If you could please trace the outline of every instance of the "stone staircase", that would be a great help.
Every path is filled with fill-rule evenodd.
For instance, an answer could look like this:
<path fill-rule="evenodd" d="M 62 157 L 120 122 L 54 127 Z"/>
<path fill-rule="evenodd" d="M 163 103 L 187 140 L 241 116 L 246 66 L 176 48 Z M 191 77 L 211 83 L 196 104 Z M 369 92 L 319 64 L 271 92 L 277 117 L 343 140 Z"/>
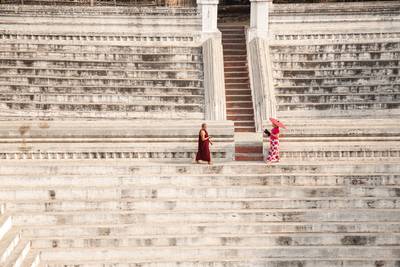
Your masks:
<path fill-rule="evenodd" d="M 13 225 L 13 220 L 10 211 L 6 211 L 6 205 L 1 203 L 0 208 L 0 266 L 9 267 L 37 267 L 39 263 L 40 259 L 40 253 L 38 250 L 32 249 L 32 242 L 23 238 L 22 237 L 20 228 Z"/>
<path fill-rule="evenodd" d="M 107 159 L 114 160 L 191 161 L 197 148 L 196 141 L 199 129 L 205 118 L 205 101 L 202 47 L 200 37 L 201 21 L 196 8 L 134 7 L 86 7 L 22 5 L 18 6 L 3 4 L 0 8 L 1 23 L 0 28 L 0 126 L 4 139 L 0 143 L 2 149 L 0 158 L 4 160 L 26 159 L 35 160 L 92 160 Z M 233 124 L 229 122 L 219 122 L 207 121 L 216 143 L 211 153 L 215 160 L 233 160 L 234 150 Z"/>
<path fill-rule="evenodd" d="M 356 267 L 397 266 L 400 261 L 400 221 L 398 188 L 400 179 L 398 161 L 387 160 L 383 163 L 368 162 L 358 163 L 353 161 L 321 163 L 301 162 L 290 162 L 269 166 L 257 163 L 234 163 L 210 166 L 179 164 L 135 164 L 117 161 L 112 163 L 94 161 L 85 163 L 81 162 L 5 162 L 0 167 L 0 198 L 7 203 L 8 210 L 13 213 L 15 225 L 21 228 L 22 237 L 31 242 L 32 250 L 41 251 L 41 265 L 46 266 L 162 266 L 306 266 L 349 266 Z"/>
<path fill-rule="evenodd" d="M 372 40 L 362 39 L 356 40 L 318 40 L 312 44 L 307 41 L 294 41 L 280 45 L 276 44 L 270 47 L 273 72 L 273 80 L 276 96 L 278 113 L 280 117 L 359 117 L 363 118 L 367 116 L 398 115 L 400 109 L 399 60 L 397 56 L 400 46 L 399 40 L 396 38 L 383 40 L 376 39 Z"/>
<path fill-rule="evenodd" d="M 262 141 L 254 140 L 255 130 L 254 112 L 252 99 L 252 95 L 249 80 L 249 73 L 248 69 L 246 45 L 245 26 L 232 24 L 220 24 L 219 28 L 222 34 L 222 39 L 224 51 L 224 65 L 225 77 L 226 97 L 227 115 L 228 119 L 233 121 L 235 126 L 235 161 L 263 161 L 263 148 Z"/>
<path fill-rule="evenodd" d="M 4 14 L 4 25 L 0 27 L 0 116 L 4 119 L 97 119 L 171 119 L 204 120 L 204 96 L 202 50 L 196 30 L 200 21 L 195 9 L 154 8 L 112 8 L 83 7 L 78 10 L 70 7 L 48 7 L 26 6 L 15 8 L 9 5 L 0 5 L 0 14 Z M 171 31 L 165 34 L 165 25 L 170 25 Z"/>
<path fill-rule="evenodd" d="M 227 111 L 228 119 L 234 121 L 235 125 L 235 132 L 255 132 L 254 114 L 251 91 L 249 81 L 249 76 L 247 64 L 245 29 L 244 25 L 237 25 L 221 24 L 219 28 L 222 34 L 222 39 L 224 51 L 224 55 L 226 98 Z"/>
<path fill-rule="evenodd" d="M 84 44 L 67 41 L 33 41 L 16 40 L 8 41 L 3 39 L 0 48 L 0 76 L 2 116 L 16 119 L 25 117 L 44 118 L 82 118 L 169 119 L 204 119 L 204 96 L 201 48 L 190 44 L 186 45 L 166 46 L 161 43 L 155 43 L 147 45 L 118 45 L 106 42 L 98 43 L 88 41 Z M 68 39 L 69 35 L 61 37 Z"/>

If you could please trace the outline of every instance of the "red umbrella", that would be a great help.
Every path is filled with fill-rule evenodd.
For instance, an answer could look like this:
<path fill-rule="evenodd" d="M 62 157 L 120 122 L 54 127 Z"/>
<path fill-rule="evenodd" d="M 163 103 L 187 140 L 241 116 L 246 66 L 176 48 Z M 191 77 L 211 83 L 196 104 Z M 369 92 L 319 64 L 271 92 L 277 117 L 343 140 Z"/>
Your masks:
<path fill-rule="evenodd" d="M 273 124 L 279 127 L 286 129 L 286 127 L 283 123 L 278 120 L 274 118 L 269 118 L 272 124 Z"/>

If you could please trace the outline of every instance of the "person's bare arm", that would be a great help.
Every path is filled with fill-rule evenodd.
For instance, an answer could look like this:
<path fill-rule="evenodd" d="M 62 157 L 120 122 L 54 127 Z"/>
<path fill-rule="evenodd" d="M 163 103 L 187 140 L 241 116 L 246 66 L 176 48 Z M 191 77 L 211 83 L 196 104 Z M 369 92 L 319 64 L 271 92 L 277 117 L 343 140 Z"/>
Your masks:
<path fill-rule="evenodd" d="M 200 134 L 201 134 L 201 140 L 204 141 L 208 140 L 210 138 L 206 137 L 205 136 L 205 132 L 203 129 Z"/>
<path fill-rule="evenodd" d="M 212 144 L 213 144 L 210 139 L 210 137 L 205 137 L 205 132 L 203 129 L 201 132 L 201 140 L 204 141 L 208 140 L 212 146 Z"/>

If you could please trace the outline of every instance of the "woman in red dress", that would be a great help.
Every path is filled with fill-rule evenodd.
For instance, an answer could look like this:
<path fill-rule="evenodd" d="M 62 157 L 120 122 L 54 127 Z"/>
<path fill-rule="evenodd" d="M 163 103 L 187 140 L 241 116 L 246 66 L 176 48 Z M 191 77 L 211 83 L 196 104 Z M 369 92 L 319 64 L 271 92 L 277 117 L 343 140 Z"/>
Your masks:
<path fill-rule="evenodd" d="M 198 151 L 196 157 L 196 163 L 201 163 L 198 161 L 205 161 L 209 163 L 207 164 L 211 164 L 211 157 L 210 153 L 209 144 L 213 145 L 208 134 L 207 130 L 207 126 L 204 122 L 201 129 L 199 133 L 198 142 Z"/>
<path fill-rule="evenodd" d="M 279 162 L 280 158 L 279 151 L 279 141 L 280 127 L 285 128 L 286 128 L 283 123 L 282 123 L 278 120 L 271 118 L 270 117 L 271 124 L 272 122 L 273 127 L 271 131 L 265 130 L 265 132 L 270 138 L 270 146 L 268 155 L 266 161 L 268 163 L 274 163 Z"/>

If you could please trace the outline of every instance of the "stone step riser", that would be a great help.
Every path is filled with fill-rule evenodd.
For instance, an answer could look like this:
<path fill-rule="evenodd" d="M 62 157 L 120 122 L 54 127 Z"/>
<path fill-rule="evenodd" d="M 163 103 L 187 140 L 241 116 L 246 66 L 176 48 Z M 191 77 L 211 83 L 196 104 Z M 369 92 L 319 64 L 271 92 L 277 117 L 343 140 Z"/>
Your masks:
<path fill-rule="evenodd" d="M 83 115 L 82 112 L 63 111 L 51 112 L 38 109 L 36 110 L 22 110 L 24 111 L 14 110 L 11 112 L 0 112 L 0 116 L 11 119 L 23 121 L 26 120 L 33 120 L 40 118 L 45 120 L 52 119 L 64 120 L 69 119 L 80 121 L 84 121 L 96 119 L 114 120 L 123 118 L 129 120 L 141 120 L 145 119 L 154 120 L 204 120 L 204 112 L 190 112 L 192 113 L 185 112 L 173 113 L 162 111 L 164 112 L 113 112 L 100 114 L 96 111 L 85 110 Z M 27 156 L 23 153 L 17 152 L 17 156 L 5 154 L 1 157 L 11 159 L 13 158 L 18 159 L 22 159 L 29 158 L 32 153 Z M 58 157 L 54 155 L 50 156 L 44 155 L 41 159 L 71 159 L 68 155 Z M 75 158 L 91 158 L 96 159 L 95 152 L 87 152 L 89 156 L 79 156 Z M 148 158 L 149 156 L 145 154 L 136 154 L 139 156 L 130 156 L 130 158 Z M 107 157 L 99 156 L 97 159 Z"/>
<path fill-rule="evenodd" d="M 394 210 L 327 210 L 325 213 L 318 210 L 295 210 L 291 211 L 261 211 L 233 212 L 229 211 L 217 212 L 201 212 L 195 211 L 191 213 L 186 212 L 147 213 L 76 213 L 59 214 L 51 213 L 44 214 L 40 213 L 31 213 L 19 214 L 15 216 L 14 221 L 15 225 L 23 226 L 52 225 L 61 225 L 65 224 L 69 225 L 90 224 L 118 224 L 141 223 L 208 223 L 255 223 L 280 222 L 284 223 L 297 222 L 314 222 L 325 223 L 334 221 L 343 222 L 398 222 L 400 219 L 400 214 Z"/>
<path fill-rule="evenodd" d="M 196 260 L 192 261 L 184 261 L 174 262 L 170 261 L 154 262 L 148 262 L 142 261 L 138 263 L 136 262 L 124 262 L 90 263 L 91 262 L 83 263 L 66 264 L 55 261 L 47 264 L 48 267 L 130 267 L 136 264 L 140 264 L 141 267 L 163 267 L 167 266 L 172 267 L 178 267 L 182 266 L 189 267 L 207 267 L 211 266 L 216 267 L 264 267 L 268 266 L 281 267 L 319 267 L 323 266 L 336 267 L 375 267 L 379 265 L 387 267 L 397 267 L 400 261 L 398 260 L 352 260 L 330 260 L 326 259 L 315 260 L 311 259 L 275 260 L 248 260 L 245 261 L 229 259 L 217 259 L 210 261 L 205 260 L 201 261 Z"/>
<path fill-rule="evenodd" d="M 29 103 L 30 101 L 46 103 L 50 103 L 59 102 L 67 104 L 70 103 L 116 104 L 139 105 L 146 103 L 150 103 L 162 105 L 165 104 L 169 105 L 190 104 L 204 105 L 204 96 L 155 96 L 151 96 L 123 95 L 113 95 L 109 94 L 107 95 L 103 94 L 95 95 L 91 94 L 81 95 L 77 94 L 73 95 L 58 94 L 58 95 L 51 94 L 47 95 L 37 93 L 35 94 L 4 94 L 0 95 L 0 104 L 8 101 L 15 102 L 24 102 Z"/>
<path fill-rule="evenodd" d="M 144 247 L 168 247 L 215 246 L 229 246 L 260 247 L 281 247 L 284 249 L 300 246 L 343 246 L 341 245 L 362 246 L 367 249 L 370 246 L 396 246 L 400 245 L 400 237 L 396 235 L 327 235 L 321 236 L 316 235 L 310 236 L 293 235 L 252 237 L 232 236 L 223 237 L 213 236 L 177 237 L 117 237 L 98 237 L 74 239 L 64 238 L 66 239 L 54 239 L 51 237 L 32 240 L 32 248 L 37 249 L 62 248 L 107 248 L 112 247 L 116 248 L 121 247 L 137 248 Z"/>
<path fill-rule="evenodd" d="M 165 71 L 141 71 L 143 70 L 133 71 L 122 70 L 120 71 L 110 71 L 104 70 L 100 71 L 96 70 L 71 70 L 61 69 L 57 70 L 53 69 L 8 69 L 0 68 L 0 75 L 3 77 L 16 76 L 20 76 L 24 77 L 27 76 L 32 77 L 36 76 L 43 77 L 56 78 L 61 76 L 65 76 L 65 79 L 74 78 L 87 77 L 91 79 L 114 79 L 118 78 L 131 79 L 142 79 L 146 78 L 163 79 L 202 79 L 202 72 L 200 71 L 187 70 Z"/>
<path fill-rule="evenodd" d="M 278 222 L 276 223 L 248 224 L 240 224 L 236 223 L 228 224 L 215 224 L 211 223 L 197 224 L 178 224 L 174 225 L 168 224 L 157 224 L 153 225 L 147 224 L 119 225 L 101 225 L 83 226 L 76 225 L 73 232 L 70 227 L 61 225 L 57 226 L 35 227 L 27 226 L 22 229 L 23 236 L 42 237 L 46 237 L 51 236 L 55 238 L 93 236 L 105 237 L 110 236 L 119 236 L 124 237 L 138 235 L 147 235 L 151 236 L 158 235 L 208 235 L 212 236 L 221 235 L 244 235 L 279 234 L 291 236 L 296 233 L 307 233 L 311 235 L 325 233 L 332 233 L 352 235 L 363 234 L 375 234 L 400 233 L 400 223 L 367 223 L 363 222 L 337 223 L 286 223 Z"/>
<path fill-rule="evenodd" d="M 301 62 L 297 61 L 275 61 L 272 63 L 273 67 L 273 73 L 280 73 L 284 72 L 289 73 L 292 75 L 303 72 L 308 74 L 303 75 L 306 77 L 310 76 L 309 72 L 316 72 L 325 71 L 329 72 L 350 71 L 360 71 L 370 73 L 373 71 L 380 71 L 384 69 L 391 73 L 398 68 L 399 64 L 398 60 L 393 59 L 391 60 L 358 60 L 316 61 L 305 61 Z"/>
<path fill-rule="evenodd" d="M 129 54 L 95 53 L 74 53 L 36 52 L 0 52 L 0 58 L 12 58 L 19 59 L 21 56 L 21 60 L 28 59 L 33 59 L 35 58 L 61 61 L 65 60 L 66 61 L 70 60 L 79 61 L 89 61 L 93 60 L 106 61 L 119 61 L 130 62 L 141 61 L 148 62 L 171 61 L 183 61 L 199 63 L 202 62 L 202 55 L 182 54 Z"/>
<path fill-rule="evenodd" d="M 130 95 L 132 94 L 136 96 L 151 95 L 176 95 L 189 96 L 193 95 L 195 96 L 204 95 L 204 88 L 174 87 L 160 87 L 162 86 L 151 87 L 125 86 L 127 87 L 111 86 L 105 86 L 101 87 L 91 86 L 76 86 L 72 88 L 67 86 L 54 87 L 47 85 L 6 85 L 0 84 L 2 91 L 6 94 L 30 94 L 28 93 L 37 94 L 61 94 L 65 95 L 72 94 L 79 94 L 94 95 L 98 94 L 103 95 L 111 94 L 116 95 Z"/>
<path fill-rule="evenodd" d="M 317 258 L 325 258 L 327 254 L 331 258 L 357 258 L 364 257 L 365 259 L 388 258 L 394 258 L 398 256 L 398 249 L 394 248 L 359 248 L 351 247 L 319 248 L 312 249 L 301 247 L 299 248 L 293 248 L 282 250 L 282 248 L 228 248 L 211 248 L 207 249 L 197 248 L 180 248 L 180 256 L 175 259 L 178 260 L 192 259 L 223 258 L 232 255 L 239 258 L 280 258 L 284 259 L 288 257 L 300 258 L 304 257 Z M 156 258 L 164 260 L 169 260 L 172 254 L 177 250 L 173 248 L 159 248 L 155 250 L 151 248 L 145 249 L 112 249 L 106 250 L 96 249 L 98 250 L 89 249 L 53 250 L 41 253 L 43 261 L 50 260 L 63 260 L 67 259 L 84 260 L 101 260 L 105 261 L 119 259 L 128 259 L 137 261 L 144 260 L 150 260 Z"/>
<path fill-rule="evenodd" d="M 361 102 L 365 103 L 376 102 L 395 102 L 400 100 L 400 91 L 399 93 L 375 94 L 359 94 L 355 93 L 350 95 L 315 95 L 310 96 L 304 95 L 295 95 L 287 96 L 277 95 L 276 98 L 278 105 L 285 104 L 310 103 L 309 107 L 312 107 L 312 104 L 316 103 L 323 104 L 327 104 L 332 103 L 345 105 L 347 102 L 351 104 L 355 102 Z"/>
<path fill-rule="evenodd" d="M 378 51 L 383 50 L 385 51 L 389 49 L 398 50 L 400 49 L 400 43 L 395 40 L 390 41 L 380 42 L 368 42 L 368 41 L 360 43 L 356 43 L 342 42 L 336 43 L 318 44 L 318 46 L 314 45 L 292 46 L 281 46 L 271 45 L 271 49 L 279 48 L 280 53 L 311 53 L 309 54 L 320 53 L 321 51 L 328 52 L 340 52 L 346 50 L 346 51 L 355 53 L 358 52 L 362 52 L 368 50 Z"/>
<path fill-rule="evenodd" d="M 276 111 L 294 111 L 301 110 L 299 111 L 315 110 L 319 111 L 321 110 L 326 111 L 337 110 L 341 111 L 358 110 L 381 110 L 400 109 L 400 103 L 397 101 L 377 103 L 375 102 L 364 102 L 360 101 L 359 103 L 334 103 L 336 102 L 330 103 L 317 103 L 312 105 L 304 104 L 279 104 Z M 353 112 L 348 112 L 349 118 Z"/>
<path fill-rule="evenodd" d="M 369 75 L 374 77 L 378 77 L 382 75 L 397 75 L 399 67 L 395 68 L 387 66 L 389 68 L 369 68 L 371 69 L 363 68 L 356 68 L 340 70 L 335 70 L 335 69 L 319 71 L 315 70 L 304 70 L 302 71 L 294 69 L 295 70 L 275 70 L 273 73 L 273 78 L 281 79 L 290 78 L 288 79 L 299 78 L 317 78 L 337 76 L 339 77 Z"/>
<path fill-rule="evenodd" d="M 160 164 L 146 165 L 123 163 L 113 166 L 105 162 L 100 165 L 93 162 L 89 162 L 83 167 L 78 163 L 59 165 L 56 169 L 45 163 L 25 166 L 20 164 L 12 163 L 7 164 L 5 162 L 0 165 L 0 177 L 20 175 L 50 175 L 54 176 L 61 175 L 77 175 L 81 176 L 90 175 L 88 176 L 99 175 L 104 176 L 129 175 L 134 176 L 143 175 L 147 176 L 152 175 L 160 175 L 164 176 L 180 174 L 181 175 L 197 175 L 201 174 L 212 175 L 236 175 L 239 173 L 250 173 L 254 175 L 263 174 L 282 174 L 282 168 L 286 174 L 322 174 L 345 173 L 359 173 L 360 169 L 364 173 L 378 175 L 383 174 L 387 175 L 392 174 L 398 175 L 400 172 L 400 165 L 395 163 L 391 164 L 387 162 L 383 162 L 378 164 L 370 164 L 343 162 L 340 164 L 283 164 L 277 165 L 255 164 L 250 164 L 218 165 L 210 166 L 190 164 L 174 164 L 164 165 Z"/>
<path fill-rule="evenodd" d="M 232 102 L 228 101 L 226 104 L 226 107 L 229 108 L 251 108 L 253 107 L 253 103 L 251 101 L 247 102 Z"/>
<path fill-rule="evenodd" d="M 115 114 L 121 113 L 125 116 L 132 116 L 134 112 L 140 113 L 141 112 L 156 112 L 165 113 L 172 112 L 172 114 L 165 114 L 173 117 L 177 115 L 173 113 L 191 112 L 198 113 L 202 113 L 204 110 L 203 106 L 199 104 L 179 104 L 167 105 L 166 103 L 154 104 L 148 104 L 144 103 L 141 105 L 117 103 L 53 103 L 39 102 L 35 103 L 29 102 L 22 102 L 6 101 L 1 105 L 4 107 L 2 112 L 0 114 L 4 114 L 8 111 L 14 110 L 15 112 L 19 111 L 27 116 L 32 115 L 28 113 L 37 111 L 44 115 L 47 111 L 48 113 L 60 111 L 61 112 L 76 112 L 77 115 L 82 112 L 114 112 Z M 90 114 L 81 114 L 85 117 Z"/>
<path fill-rule="evenodd" d="M 383 108 L 375 109 L 370 108 L 372 107 L 357 107 L 357 109 L 348 109 L 348 110 L 336 108 L 337 109 L 310 109 L 308 110 L 304 109 L 300 109 L 294 111 L 296 112 L 285 110 L 277 110 L 277 116 L 282 120 L 294 118 L 301 118 L 308 117 L 308 119 L 318 120 L 323 119 L 335 119 L 339 118 L 346 119 L 359 119 L 369 117 L 394 117 L 400 115 L 400 108 L 392 108 L 391 103 L 386 103 L 388 108 L 390 104 L 390 108 L 381 109 Z M 334 112 L 331 111 L 334 110 Z"/>
<path fill-rule="evenodd" d="M 228 120 L 239 121 L 253 121 L 254 117 L 253 115 L 249 115 L 237 114 L 236 115 L 228 114 L 228 117 L 227 115 Z"/>
<path fill-rule="evenodd" d="M 298 187 L 278 188 L 274 188 L 266 187 L 243 188 L 237 187 L 207 188 L 168 188 L 148 187 L 131 189 L 129 188 L 104 188 L 100 189 L 92 188 L 60 188 L 52 187 L 52 189 L 46 189 L 24 188 L 12 189 L 0 188 L 0 195 L 1 199 L 9 201 L 23 201 L 28 199 L 35 200 L 50 200 L 54 199 L 61 200 L 75 200 L 79 199 L 84 200 L 113 199 L 122 199 L 126 198 L 133 199 L 177 199 L 181 198 L 186 199 L 202 199 L 206 198 L 213 199 L 224 198 L 228 199 L 233 198 L 285 198 L 289 199 L 304 198 L 339 197 L 351 197 L 355 198 L 370 197 L 399 197 L 400 193 L 397 187 L 319 187 L 310 187 L 304 188 Z"/>
<path fill-rule="evenodd" d="M 333 198 L 324 198 L 316 200 L 312 198 L 295 200 L 287 199 L 268 200 L 262 199 L 254 201 L 248 200 L 231 201 L 227 200 L 222 201 L 186 200 L 184 204 L 176 200 L 162 200 L 154 199 L 145 201 L 141 200 L 124 200 L 126 201 L 110 200 L 85 200 L 79 201 L 79 197 L 75 200 L 67 200 L 57 199 L 56 201 L 48 199 L 41 202 L 36 200 L 29 202 L 20 201 L 16 203 L 9 202 L 9 210 L 15 212 L 57 212 L 92 211 L 111 211 L 115 210 L 128 211 L 178 211 L 191 210 L 195 209 L 199 211 L 216 210 L 230 210 L 285 209 L 381 209 L 400 209 L 400 202 L 395 197 L 382 199 L 371 198 L 363 199 L 350 199 L 340 200 Z"/>
<path fill-rule="evenodd" d="M 198 70 L 203 68 L 203 64 L 199 62 L 171 61 L 145 62 L 134 62 L 112 61 L 89 61 L 67 60 L 61 60 L 53 59 L 55 60 L 35 59 L 0 59 L 1 66 L 5 67 L 38 68 L 46 69 L 57 68 L 73 69 L 110 70 L 116 69 L 117 70 L 151 70 L 155 69 L 166 70 Z"/>
<path fill-rule="evenodd" d="M 112 79 L 108 78 L 100 79 L 68 78 L 62 77 L 56 78 L 58 77 L 37 77 L 33 76 L 27 77 L 18 76 L 10 77 L 6 77 L 2 76 L 4 77 L 0 77 L 0 83 L 7 83 L 27 85 L 31 84 L 35 85 L 48 86 L 68 86 L 108 86 L 112 87 L 125 86 L 144 86 L 148 87 L 152 86 L 157 87 L 161 86 L 166 87 L 202 87 L 203 85 L 202 81 L 195 79 L 191 80 L 167 79 L 154 80 L 150 79 L 128 79 L 118 78 Z"/>
<path fill-rule="evenodd" d="M 396 59 L 396 55 L 400 52 L 400 50 L 395 51 L 390 51 L 362 52 L 350 53 L 352 52 L 343 51 L 339 53 L 322 52 L 313 54 L 290 54 L 274 53 L 271 59 L 272 61 L 283 62 L 289 61 L 304 62 L 309 62 L 332 61 L 353 60 L 357 61 L 360 60 L 391 60 Z"/>
<path fill-rule="evenodd" d="M 100 45 L 93 45 L 89 43 L 83 44 L 52 44 L 50 41 L 39 44 L 32 42 L 22 43 L 18 42 L 12 43 L 5 43 L 0 44 L 0 53 L 14 52 L 15 54 L 17 50 L 19 55 L 41 53 L 86 53 L 93 54 L 97 53 L 100 54 L 104 53 L 111 54 L 132 54 L 136 53 L 141 54 L 164 54 L 168 53 L 173 54 L 182 54 L 184 53 L 194 55 L 201 55 L 201 49 L 198 47 L 184 46 L 180 46 L 177 44 L 173 46 L 163 46 L 164 44 L 160 42 L 158 45 L 145 45 L 145 44 L 136 46 L 132 45 L 114 45 L 105 43 Z"/>
<path fill-rule="evenodd" d="M 379 85 L 371 86 L 366 85 L 362 86 L 357 85 L 351 86 L 341 86 L 334 87 L 326 87 L 322 86 L 317 88 L 312 86 L 307 86 L 299 88 L 280 87 L 276 88 L 277 95 L 282 94 L 292 94 L 297 95 L 301 94 L 304 97 L 311 97 L 308 95 L 325 94 L 344 94 L 342 95 L 351 94 L 384 94 L 389 93 L 387 94 L 392 94 L 400 92 L 400 86 L 398 85 L 397 87 L 388 85 L 382 86 Z"/>
<path fill-rule="evenodd" d="M 2 176 L 0 182 L 0 187 L 4 189 L 8 187 L 18 187 L 23 185 L 23 187 L 47 187 L 70 186 L 93 187 L 132 186 L 157 186 L 161 187 L 168 186 L 174 187 L 191 186 L 195 187 L 202 186 L 216 187 L 227 186 L 225 187 L 238 186 L 297 186 L 301 188 L 303 186 L 346 186 L 350 187 L 367 186 L 373 187 L 378 186 L 400 186 L 400 175 L 368 174 L 318 174 L 314 175 L 300 174 L 279 174 L 275 175 L 267 173 L 264 175 L 249 175 L 237 176 L 233 175 L 199 176 L 192 176 L 183 174 L 179 176 L 167 175 L 163 175 L 162 177 L 145 175 L 141 176 L 122 176 L 116 177 L 111 175 L 99 176 L 82 175 L 60 176 L 57 175 L 51 176 L 44 174 L 40 176 L 32 175 L 29 177 L 17 176 L 13 175 L 7 176 Z"/>

